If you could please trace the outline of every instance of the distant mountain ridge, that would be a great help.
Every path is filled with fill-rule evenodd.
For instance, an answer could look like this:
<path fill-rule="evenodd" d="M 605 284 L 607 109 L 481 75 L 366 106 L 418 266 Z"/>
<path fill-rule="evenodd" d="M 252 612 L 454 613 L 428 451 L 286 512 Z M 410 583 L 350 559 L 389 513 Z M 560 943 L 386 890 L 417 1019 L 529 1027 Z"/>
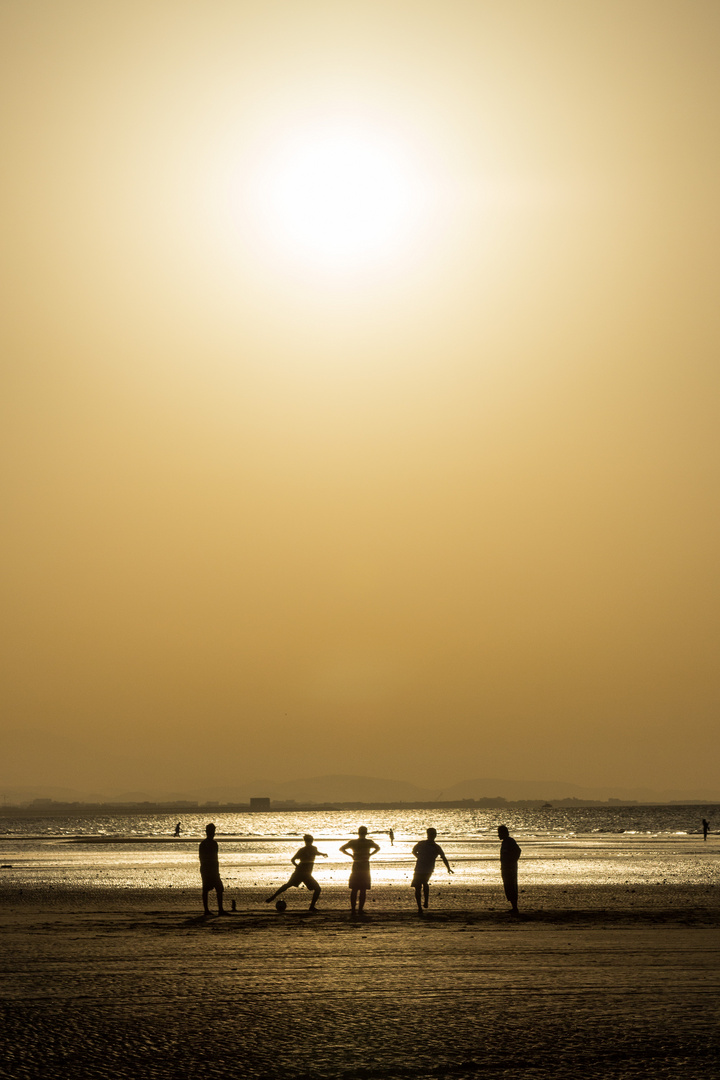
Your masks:
<path fill-rule="evenodd" d="M 442 790 L 441 800 L 476 799 L 498 797 L 511 801 L 532 800 L 557 800 L 573 798 L 591 801 L 606 801 L 610 799 L 645 802 L 704 801 L 717 801 L 720 797 L 720 791 L 680 789 L 652 789 L 645 787 L 630 788 L 618 786 L 585 786 L 558 780 L 520 781 L 486 778 L 463 781 Z"/>
<path fill-rule="evenodd" d="M 465 799 L 502 798 L 508 801 L 536 800 L 549 801 L 573 798 L 583 801 L 605 801 L 612 799 L 646 802 L 720 800 L 720 792 L 705 790 L 632 788 L 601 786 L 593 787 L 555 780 L 519 781 L 493 778 L 466 780 L 441 789 L 424 788 L 404 782 L 357 776 L 333 775 L 288 782 L 271 786 L 270 797 L 276 800 L 293 799 L 298 802 L 403 802 L 456 801 Z"/>
<path fill-rule="evenodd" d="M 443 789 L 422 787 L 405 781 L 345 774 L 333 774 L 281 782 L 265 780 L 241 781 L 237 785 L 195 790 L 106 792 L 102 793 L 40 785 L 1 789 L 0 794 L 9 804 L 23 804 L 43 798 L 66 802 L 163 802 L 186 801 L 232 803 L 247 803 L 251 797 L 267 797 L 276 802 L 296 802 L 302 804 L 345 803 L 393 803 L 452 802 L 467 799 L 502 798 L 510 802 L 527 800 L 552 801 L 575 799 L 582 801 L 604 801 L 615 799 L 620 801 L 657 803 L 676 802 L 720 802 L 720 792 L 706 789 L 659 789 L 604 786 L 591 787 L 555 780 L 510 780 L 495 778 L 480 778 L 461 781 Z"/>
<path fill-rule="evenodd" d="M 338 774 L 282 783 L 273 786 L 272 798 L 276 800 L 292 799 L 298 802 L 387 802 L 405 801 L 409 802 L 426 801 L 435 797 L 436 793 L 407 782 L 377 778 Z"/>

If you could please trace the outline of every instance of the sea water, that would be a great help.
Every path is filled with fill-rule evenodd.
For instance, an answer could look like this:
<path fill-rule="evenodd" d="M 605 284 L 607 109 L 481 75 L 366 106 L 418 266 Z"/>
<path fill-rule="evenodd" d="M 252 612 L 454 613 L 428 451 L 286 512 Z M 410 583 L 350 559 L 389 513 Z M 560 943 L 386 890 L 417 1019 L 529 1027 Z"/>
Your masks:
<path fill-rule="evenodd" d="M 570 884 L 580 880 L 589 885 L 647 883 L 720 884 L 720 844 L 716 832 L 703 841 L 701 818 L 711 819 L 718 806 L 655 806 L 410 810 L 324 810 L 239 813 L 210 808 L 182 816 L 180 837 L 174 836 L 178 813 L 69 815 L 65 817 L 28 815 L 0 817 L 0 883 L 17 887 L 116 887 L 195 888 L 198 881 L 198 848 L 207 821 L 214 820 L 225 887 L 279 885 L 291 871 L 290 858 L 302 844 L 303 834 L 311 833 L 319 850 L 329 855 L 316 864 L 324 884 L 345 883 L 350 860 L 338 850 L 363 824 L 382 849 L 373 859 L 374 884 L 407 884 L 413 869 L 412 847 L 432 825 L 455 871 L 455 883 L 486 884 L 497 881 L 498 824 L 506 824 L 522 847 L 523 880 L 529 884 Z"/>

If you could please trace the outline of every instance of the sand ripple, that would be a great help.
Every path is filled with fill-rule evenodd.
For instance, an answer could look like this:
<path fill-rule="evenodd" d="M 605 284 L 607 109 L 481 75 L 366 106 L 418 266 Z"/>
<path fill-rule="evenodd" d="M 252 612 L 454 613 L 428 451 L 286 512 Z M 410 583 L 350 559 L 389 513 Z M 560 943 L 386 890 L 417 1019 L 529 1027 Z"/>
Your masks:
<path fill-rule="evenodd" d="M 154 891 L 58 896 L 43 904 L 39 896 L 2 896 L 2 1077 L 61 1077 L 69 1080 L 226 1077 L 332 1080 L 392 1080 L 412 1076 L 461 1080 L 475 1076 L 554 1080 L 587 1076 L 623 1080 L 719 1076 L 720 916 L 714 900 L 698 905 L 698 894 L 675 893 L 675 906 L 656 907 L 647 901 L 603 912 L 577 893 L 574 906 L 537 909 L 527 920 L 511 921 L 500 904 L 438 908 L 422 921 L 409 909 L 407 896 L 378 890 L 372 916 L 353 923 L 338 896 L 315 918 L 304 914 L 305 894 L 293 894 L 285 917 L 250 902 L 234 917 L 207 920 L 198 917 L 196 894 L 178 895 L 166 904 Z"/>

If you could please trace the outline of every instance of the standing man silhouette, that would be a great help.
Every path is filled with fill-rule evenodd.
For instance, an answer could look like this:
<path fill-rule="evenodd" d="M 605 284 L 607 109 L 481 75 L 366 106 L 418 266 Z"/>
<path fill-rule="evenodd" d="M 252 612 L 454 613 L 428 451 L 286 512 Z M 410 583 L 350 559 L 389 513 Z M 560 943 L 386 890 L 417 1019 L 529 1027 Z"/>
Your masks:
<path fill-rule="evenodd" d="M 433 828 L 427 828 L 427 840 L 418 842 L 412 849 L 412 853 L 417 859 L 411 886 L 414 890 L 419 914 L 423 915 L 423 908 L 428 908 L 429 898 L 429 880 L 434 870 L 436 860 L 440 856 L 449 873 L 454 873 L 442 849 L 435 841 L 437 831 Z M 423 900 L 421 905 L 421 893 Z"/>
<path fill-rule="evenodd" d="M 226 914 L 223 905 L 223 896 L 224 888 L 219 871 L 218 845 L 215 839 L 216 824 L 210 823 L 205 826 L 206 837 L 199 845 L 200 872 L 202 881 L 202 896 L 205 915 L 211 915 L 208 904 L 208 896 L 210 891 L 215 891 L 218 903 L 218 915 Z"/>
<path fill-rule="evenodd" d="M 341 852 L 352 857 L 353 863 L 349 880 L 349 887 L 351 891 L 351 903 L 352 915 L 356 913 L 356 905 L 360 913 L 363 913 L 366 897 L 366 892 L 371 886 L 371 880 L 369 859 L 380 849 L 378 844 L 367 838 L 367 828 L 362 825 L 358 830 L 358 839 L 349 841 L 340 848 Z"/>
<path fill-rule="evenodd" d="M 706 842 L 709 829 L 709 822 L 703 818 L 702 821 L 703 838 Z"/>
<path fill-rule="evenodd" d="M 498 835 L 501 841 L 500 855 L 501 875 L 507 900 L 512 904 L 512 915 L 518 915 L 518 861 L 522 850 L 517 843 L 509 834 L 509 830 L 504 824 L 498 827 Z"/>

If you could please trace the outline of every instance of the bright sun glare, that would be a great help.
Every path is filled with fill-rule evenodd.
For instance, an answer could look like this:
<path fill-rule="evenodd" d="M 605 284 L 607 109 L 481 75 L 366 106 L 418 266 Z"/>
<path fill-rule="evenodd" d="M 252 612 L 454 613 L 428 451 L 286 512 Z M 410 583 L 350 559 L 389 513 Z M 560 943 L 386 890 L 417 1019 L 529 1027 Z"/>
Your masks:
<path fill-rule="evenodd" d="M 305 131 L 280 147 L 273 156 L 262 179 L 262 204 L 265 223 L 276 246 L 304 261 L 336 268 L 352 267 L 376 261 L 392 254 L 409 238 L 422 212 L 423 194 L 419 170 L 393 141 L 373 133 L 346 127 L 335 127 Z"/>

